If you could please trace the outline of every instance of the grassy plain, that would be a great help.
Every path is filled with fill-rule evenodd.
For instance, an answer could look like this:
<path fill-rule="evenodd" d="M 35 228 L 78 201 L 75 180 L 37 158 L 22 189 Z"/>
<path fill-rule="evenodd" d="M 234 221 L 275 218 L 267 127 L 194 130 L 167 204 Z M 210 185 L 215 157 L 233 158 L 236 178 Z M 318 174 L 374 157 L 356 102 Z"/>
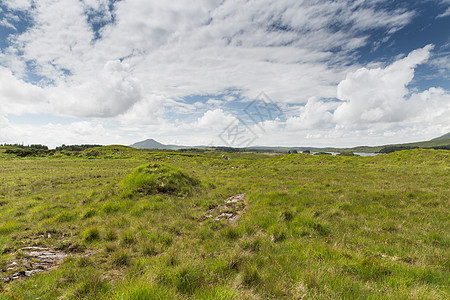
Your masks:
<path fill-rule="evenodd" d="M 223 160 L 218 152 L 188 153 L 142 151 L 120 146 L 109 146 L 83 152 L 76 156 L 57 154 L 50 156 L 20 158 L 0 152 L 0 278 L 18 270 L 7 270 L 13 261 L 21 262 L 21 248 L 35 246 L 66 251 L 68 255 L 57 268 L 22 279 L 0 283 L 1 288 L 22 299 L 337 299 L 448 299 L 450 282 L 449 244 L 450 152 L 434 150 L 410 150 L 372 157 L 316 156 L 305 154 L 294 154 L 277 157 L 252 153 L 229 154 L 230 160 Z M 245 193 L 245 203 L 239 207 L 240 218 L 233 223 L 225 219 L 208 218 L 209 212 L 221 208 L 228 197 Z M 135 178 L 144 166 L 163 166 L 172 178 L 164 182 L 150 174 L 147 181 Z M 144 184 L 154 184 L 155 188 L 139 188 Z M 14 299 L 0 293 L 0 300 Z"/>

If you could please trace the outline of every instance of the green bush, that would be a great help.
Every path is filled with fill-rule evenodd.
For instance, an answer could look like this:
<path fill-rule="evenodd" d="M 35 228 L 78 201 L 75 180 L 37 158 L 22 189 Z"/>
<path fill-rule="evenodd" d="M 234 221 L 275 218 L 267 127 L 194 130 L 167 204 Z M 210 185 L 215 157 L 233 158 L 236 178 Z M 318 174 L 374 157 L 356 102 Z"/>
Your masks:
<path fill-rule="evenodd" d="M 83 237 L 86 242 L 92 242 L 96 240 L 100 240 L 100 232 L 98 228 L 96 227 L 90 227 L 83 232 Z"/>
<path fill-rule="evenodd" d="M 162 287 L 144 282 L 139 282 L 137 283 L 130 283 L 130 286 L 126 286 L 125 292 L 119 293 L 121 292 L 117 293 L 113 299 L 118 299 L 141 300 L 153 300 L 176 299 L 175 294 L 166 287 Z"/>
<path fill-rule="evenodd" d="M 344 151 L 339 153 L 336 155 L 341 156 L 357 156 L 357 154 L 352 153 L 354 152 L 348 151 Z"/>
<path fill-rule="evenodd" d="M 76 288 L 74 298 L 79 299 L 85 298 L 86 299 L 98 299 L 102 295 L 106 294 L 111 288 L 109 283 L 99 272 L 93 271 L 92 272 L 88 272 L 84 275 L 80 285 Z"/>
<path fill-rule="evenodd" d="M 129 252 L 125 250 L 120 250 L 116 252 L 115 252 L 112 258 L 112 264 L 115 266 L 126 266 L 130 264 L 130 259 Z"/>
<path fill-rule="evenodd" d="M 191 194 L 195 186 L 197 186 L 200 182 L 196 179 L 193 178 L 180 169 L 164 164 L 156 164 L 153 163 L 141 166 L 136 169 L 121 182 L 121 187 L 124 195 L 131 195 L 135 193 L 148 194 L 146 195 L 161 193 L 174 194 L 184 196 Z"/>

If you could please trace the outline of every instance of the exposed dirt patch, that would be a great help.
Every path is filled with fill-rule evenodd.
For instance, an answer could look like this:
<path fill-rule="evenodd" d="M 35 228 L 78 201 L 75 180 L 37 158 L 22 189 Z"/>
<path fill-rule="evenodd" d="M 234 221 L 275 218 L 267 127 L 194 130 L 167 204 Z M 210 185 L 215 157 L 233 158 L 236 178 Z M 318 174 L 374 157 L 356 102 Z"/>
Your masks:
<path fill-rule="evenodd" d="M 208 210 L 205 214 L 201 219 L 201 221 L 208 219 L 213 219 L 220 222 L 221 219 L 225 219 L 232 223 L 239 219 L 243 212 L 246 207 L 246 204 L 244 199 L 245 195 L 243 194 L 238 194 L 225 199 L 225 204 L 217 206 Z"/>

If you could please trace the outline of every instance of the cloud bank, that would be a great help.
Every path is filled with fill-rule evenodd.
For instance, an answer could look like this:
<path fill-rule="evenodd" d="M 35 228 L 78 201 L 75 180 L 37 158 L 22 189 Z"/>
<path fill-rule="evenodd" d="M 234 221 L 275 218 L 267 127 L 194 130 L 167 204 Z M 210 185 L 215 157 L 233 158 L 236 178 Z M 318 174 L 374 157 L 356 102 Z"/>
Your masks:
<path fill-rule="evenodd" d="M 130 0 L 119 1 L 97 0 L 76 0 L 6 1 L 1 3 L 6 14 L 0 26 L 15 28 L 8 37 L 8 46 L 0 49 L 0 116 L 8 121 L 8 115 L 43 114 L 73 118 L 70 126 L 61 124 L 45 129 L 77 132 L 79 122 L 92 122 L 90 129 L 105 137 L 104 130 L 111 136 L 134 137 L 166 137 L 165 142 L 194 143 L 196 137 L 188 137 L 189 127 L 194 128 L 201 142 L 207 138 L 218 141 L 216 131 L 241 113 L 239 108 L 225 105 L 250 101 L 262 91 L 285 108 L 285 119 L 272 121 L 273 137 L 267 132 L 266 143 L 301 144 L 306 137 L 343 136 L 355 129 L 361 135 L 375 129 L 381 137 L 387 132 L 420 126 L 413 122 L 426 119 L 433 133 L 448 130 L 448 123 L 429 120 L 423 116 L 425 111 L 438 117 L 448 112 L 448 92 L 438 87 L 419 92 L 409 89 L 416 67 L 426 62 L 434 48 L 429 44 L 390 64 L 375 68 L 358 63 L 359 49 L 390 42 L 390 38 L 412 21 L 417 12 L 413 10 L 383 8 L 382 1 L 313 1 L 279 0 L 243 1 L 239 0 L 160 1 Z M 24 125 L 8 123 L 14 139 L 22 137 Z M 185 98 L 212 95 L 207 99 L 188 104 Z M 382 42 L 371 37 L 374 31 L 383 36 Z M 19 16 L 26 16 L 26 26 L 17 21 Z M 107 130 L 109 122 L 120 125 Z M 230 91 L 238 91 L 238 95 L 230 95 Z M 222 95 L 214 102 L 213 95 Z M 287 138 L 281 141 L 280 132 Z M 232 101 L 222 101 L 231 96 Z"/>

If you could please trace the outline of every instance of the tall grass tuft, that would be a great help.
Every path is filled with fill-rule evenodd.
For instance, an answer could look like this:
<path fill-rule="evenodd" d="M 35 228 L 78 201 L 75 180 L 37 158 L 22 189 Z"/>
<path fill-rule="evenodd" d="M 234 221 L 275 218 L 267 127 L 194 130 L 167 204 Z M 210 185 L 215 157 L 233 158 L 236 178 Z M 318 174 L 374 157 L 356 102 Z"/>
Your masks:
<path fill-rule="evenodd" d="M 195 186 L 199 185 L 200 181 L 190 176 L 185 172 L 178 168 L 166 164 L 158 163 L 159 164 L 152 163 L 138 167 L 121 182 L 122 194 L 124 196 L 129 196 L 137 193 L 146 195 L 162 193 L 167 194 L 173 194 L 181 196 L 186 196 L 191 194 Z"/>

